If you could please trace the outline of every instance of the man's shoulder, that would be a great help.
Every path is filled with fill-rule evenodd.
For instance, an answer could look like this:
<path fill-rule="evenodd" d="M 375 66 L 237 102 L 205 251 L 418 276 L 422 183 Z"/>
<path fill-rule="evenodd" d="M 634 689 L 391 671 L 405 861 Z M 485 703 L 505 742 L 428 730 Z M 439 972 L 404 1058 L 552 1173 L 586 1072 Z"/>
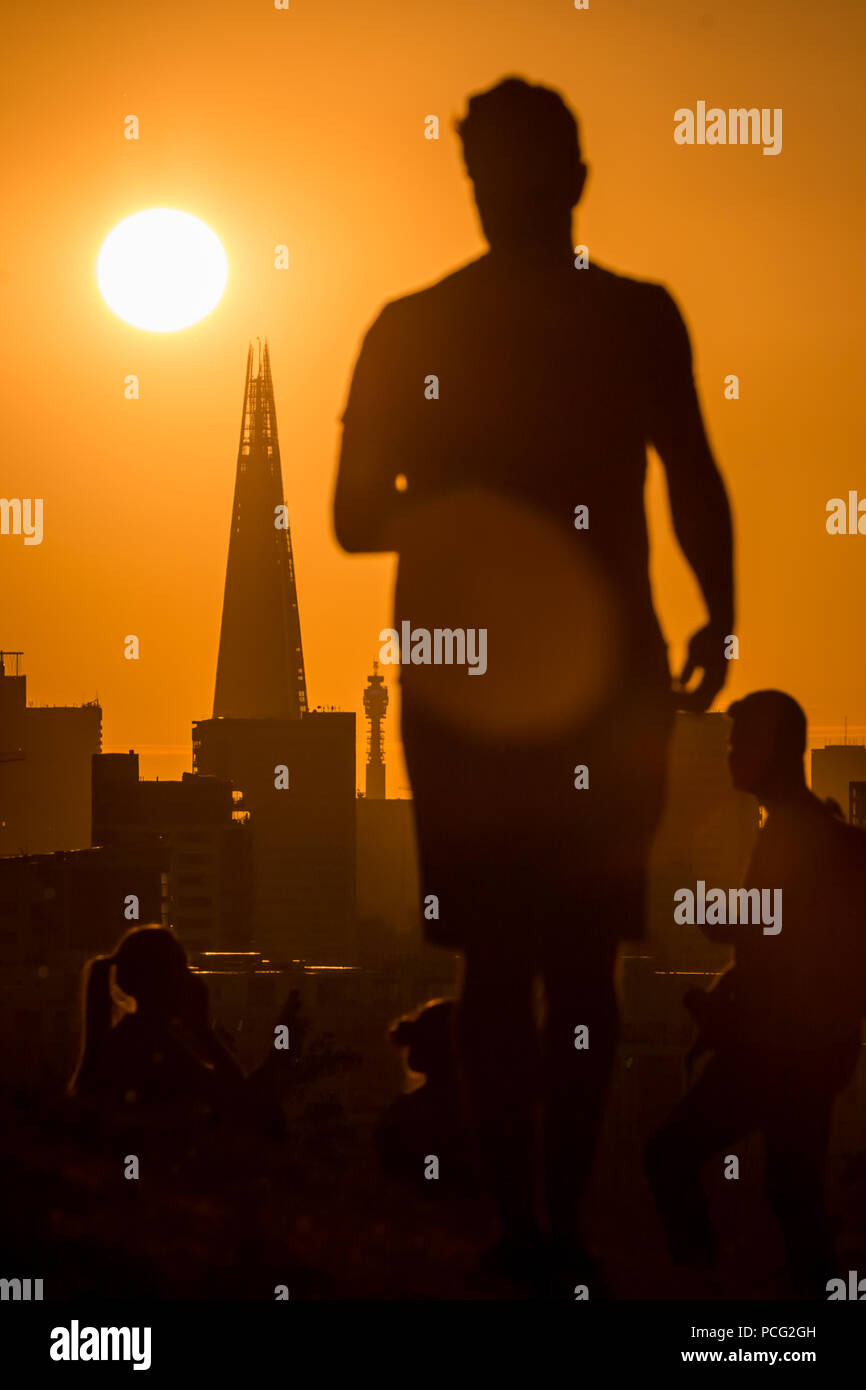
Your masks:
<path fill-rule="evenodd" d="M 642 312 L 652 318 L 666 313 L 678 316 L 679 312 L 674 299 L 668 288 L 661 282 L 625 274 L 595 263 L 585 272 L 587 284 L 599 298 L 622 306 L 630 314 Z"/>
<path fill-rule="evenodd" d="M 368 328 L 364 342 L 365 353 L 370 360 L 380 360 L 392 363 L 404 363 L 417 342 L 429 344 L 431 331 L 439 324 L 444 327 L 451 326 L 463 315 L 474 313 L 486 277 L 482 264 L 486 258 L 481 257 L 429 285 L 386 302 Z"/>
<path fill-rule="evenodd" d="M 427 285 L 389 302 L 387 308 L 408 307 L 463 293 L 470 289 L 497 283 L 497 274 L 491 256 L 486 253 Z M 590 283 L 598 292 L 621 296 L 648 298 L 670 295 L 668 289 L 659 281 L 628 275 L 596 262 L 592 262 L 584 269 L 575 269 L 575 279 Z"/>
<path fill-rule="evenodd" d="M 381 312 L 380 319 L 387 319 L 393 324 L 411 321 L 421 316 L 443 310 L 450 305 L 457 305 L 468 302 L 486 288 L 490 280 L 487 256 L 482 256 L 451 272 L 430 284 L 386 302 Z"/>
<path fill-rule="evenodd" d="M 475 311 L 479 301 L 501 294 L 502 284 L 489 255 L 483 255 L 428 285 L 387 302 L 381 312 L 379 319 L 395 329 L 401 324 L 412 323 L 423 317 Z M 584 290 L 608 312 L 620 311 L 632 316 L 643 313 L 650 318 L 679 317 L 679 312 L 669 290 L 660 282 L 629 276 L 594 262 L 585 269 L 574 269 L 575 291 Z"/>
<path fill-rule="evenodd" d="M 596 262 L 591 264 L 585 273 L 588 279 L 593 282 L 599 291 L 624 297 L 639 298 L 650 298 L 668 292 L 660 282 L 626 274 Z"/>
<path fill-rule="evenodd" d="M 858 863 L 866 869 L 866 830 L 848 823 L 833 804 L 811 793 L 808 798 L 784 814 L 769 817 L 767 826 L 758 838 L 769 833 L 771 837 L 797 847 L 798 854 L 812 850 L 826 866 L 831 856 L 841 854 L 848 863 Z"/>
<path fill-rule="evenodd" d="M 822 798 L 811 792 L 806 808 L 806 814 L 810 813 L 819 822 L 832 837 L 855 852 L 866 851 L 866 830 L 849 822 L 837 803 L 831 798 Z"/>
<path fill-rule="evenodd" d="M 859 826 L 850 824 L 834 815 L 833 820 L 835 835 L 848 856 L 862 867 L 866 869 L 866 830 Z"/>

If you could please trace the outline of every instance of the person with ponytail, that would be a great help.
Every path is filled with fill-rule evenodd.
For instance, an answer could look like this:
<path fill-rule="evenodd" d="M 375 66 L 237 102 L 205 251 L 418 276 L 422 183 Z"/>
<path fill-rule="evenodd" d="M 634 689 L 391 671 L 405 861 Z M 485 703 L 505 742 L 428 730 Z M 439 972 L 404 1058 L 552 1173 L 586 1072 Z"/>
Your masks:
<path fill-rule="evenodd" d="M 202 980 L 189 969 L 184 949 L 171 931 L 157 925 L 145 925 L 127 931 L 113 954 L 96 956 L 84 968 L 82 1044 L 78 1063 L 67 1088 L 70 1095 L 110 1107 L 168 1103 L 203 1104 L 209 1108 L 239 1099 L 243 1090 L 244 1076 L 216 1036 L 209 1020 L 207 989 Z"/>
<path fill-rule="evenodd" d="M 76 1068 L 66 1088 L 70 1095 L 78 1094 L 86 1089 L 96 1067 L 96 1060 L 101 1054 L 103 1046 L 112 1026 L 113 1003 L 110 986 L 111 969 L 116 963 L 116 955 L 94 957 L 85 965 L 83 975 L 82 1029 L 80 1053 Z"/>

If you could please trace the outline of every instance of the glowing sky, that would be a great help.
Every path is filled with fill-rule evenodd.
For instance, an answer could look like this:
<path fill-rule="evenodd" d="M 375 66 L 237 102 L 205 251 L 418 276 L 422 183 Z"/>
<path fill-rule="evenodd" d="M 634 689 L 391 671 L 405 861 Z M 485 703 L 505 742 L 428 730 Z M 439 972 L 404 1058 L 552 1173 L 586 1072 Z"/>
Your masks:
<path fill-rule="evenodd" d="M 469 94 L 514 71 L 559 88 L 578 110 L 590 177 L 578 234 L 602 264 L 669 284 L 691 325 L 709 431 L 731 493 L 738 532 L 740 662 L 734 665 L 727 696 L 772 684 L 803 701 L 820 737 L 866 726 L 866 681 L 861 608 L 866 586 L 866 538 L 827 536 L 825 502 L 859 486 L 865 496 L 862 165 L 866 120 L 857 68 L 864 38 L 863 8 L 840 0 L 620 1 L 576 12 L 566 0 L 442 0 L 433 8 L 393 0 L 294 2 L 288 12 L 222 0 L 136 9 L 84 0 L 78 7 L 34 6 L 16 12 L 3 88 L 7 214 L 0 229 L 5 438 L 1 495 L 44 498 L 45 540 L 38 548 L 0 537 L 1 647 L 24 649 L 31 701 L 103 701 L 105 749 L 140 749 L 143 775 L 177 775 L 190 764 L 190 722 L 211 710 L 247 339 L 260 334 L 270 341 L 286 492 L 290 505 L 311 702 L 356 709 L 389 612 L 392 561 L 343 557 L 331 534 L 330 507 L 340 412 L 361 334 L 383 301 L 429 282 L 483 249 L 450 123 Z M 232 272 L 220 309 L 185 332 L 150 335 L 123 324 L 102 302 L 92 268 L 109 228 L 146 207 L 182 208 L 219 231 Z M 675 146 L 673 112 L 695 104 L 784 108 L 784 152 L 769 160 L 753 149 Z M 654 566 L 660 614 L 674 648 L 702 616 L 693 585 L 676 556 L 656 487 Z M 388 718 L 391 794 L 403 788 L 393 699 Z M 724 375 L 740 375 L 741 400 L 724 400 Z M 140 636 L 141 661 L 123 660 L 123 638 Z M 442 139 L 422 138 L 427 114 L 440 115 Z M 290 269 L 274 270 L 274 245 L 290 247 Z M 122 138 L 127 114 L 139 115 L 140 140 Z M 140 400 L 123 398 L 128 373 L 140 376 Z"/>

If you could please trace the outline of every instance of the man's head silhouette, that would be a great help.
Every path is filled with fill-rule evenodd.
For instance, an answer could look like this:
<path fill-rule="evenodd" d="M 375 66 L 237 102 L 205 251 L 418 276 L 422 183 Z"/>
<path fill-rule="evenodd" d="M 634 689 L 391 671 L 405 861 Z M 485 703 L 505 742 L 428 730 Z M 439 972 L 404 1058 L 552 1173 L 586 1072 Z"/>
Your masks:
<path fill-rule="evenodd" d="M 465 165 L 472 183 L 484 233 L 493 251 L 528 252 L 571 241 L 571 212 L 581 198 L 587 171 L 581 159 L 577 121 L 558 93 L 511 76 L 490 90 L 470 97 L 467 114 L 457 127 L 463 146 Z"/>
<path fill-rule="evenodd" d="M 773 689 L 753 693 L 729 706 L 728 714 L 732 721 L 729 749 L 729 765 L 734 786 L 739 790 L 750 792 L 763 801 L 777 799 L 802 791 L 805 785 L 803 767 L 807 730 L 806 716 L 798 703 L 787 694 Z"/>

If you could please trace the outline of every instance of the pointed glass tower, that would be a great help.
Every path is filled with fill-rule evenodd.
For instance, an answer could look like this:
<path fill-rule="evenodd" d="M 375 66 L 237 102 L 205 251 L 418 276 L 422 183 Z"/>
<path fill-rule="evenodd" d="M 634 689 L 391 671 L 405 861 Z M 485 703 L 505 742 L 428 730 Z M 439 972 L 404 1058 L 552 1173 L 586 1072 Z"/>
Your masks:
<path fill-rule="evenodd" d="M 255 353 L 251 342 L 249 348 L 213 708 L 214 718 L 300 718 L 308 707 L 291 537 L 284 502 L 272 379 L 267 342 Z"/>

